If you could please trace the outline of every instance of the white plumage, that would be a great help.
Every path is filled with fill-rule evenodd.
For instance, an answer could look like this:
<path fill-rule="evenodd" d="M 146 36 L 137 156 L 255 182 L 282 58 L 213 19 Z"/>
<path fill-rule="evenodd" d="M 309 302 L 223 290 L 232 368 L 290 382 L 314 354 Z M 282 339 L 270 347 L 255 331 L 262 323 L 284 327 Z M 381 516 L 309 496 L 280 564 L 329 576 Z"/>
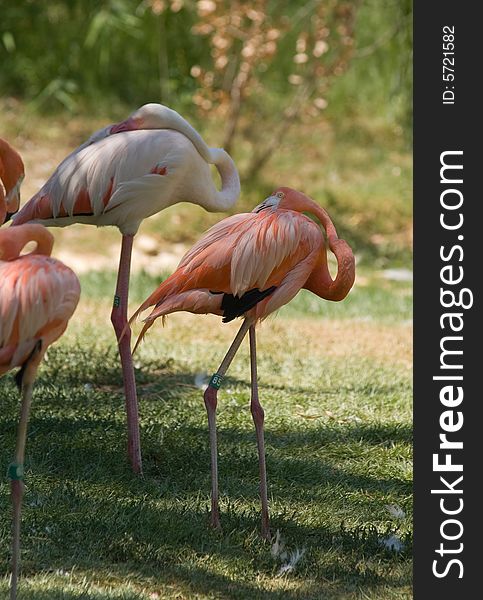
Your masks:
<path fill-rule="evenodd" d="M 14 218 L 14 224 L 37 222 L 47 225 L 64 226 L 77 222 L 101 226 L 114 224 L 125 235 L 135 234 L 142 220 L 175 203 L 184 201 L 197 204 L 210 211 L 223 211 L 229 209 L 239 196 L 240 186 L 237 170 L 230 156 L 223 149 L 209 148 L 198 133 L 178 113 L 160 105 L 145 105 L 123 123 L 106 127 L 98 131 L 63 160 L 46 183 Z M 210 164 L 216 165 L 221 177 L 222 190 L 217 190 L 212 178 Z"/>
<path fill-rule="evenodd" d="M 111 318 L 119 344 L 126 398 L 129 434 L 128 446 L 133 467 L 136 472 L 142 471 L 141 461 L 136 391 L 127 323 L 128 290 L 133 239 L 142 220 L 178 202 L 196 203 L 209 211 L 225 211 L 232 207 L 240 194 L 240 182 L 234 162 L 223 149 L 209 148 L 196 130 L 176 112 L 160 104 L 147 104 L 136 111 L 125 121 L 105 127 L 96 132 L 83 144 L 66 157 L 39 192 L 30 200 L 14 218 L 13 224 L 38 223 L 49 226 L 64 226 L 74 223 L 93 224 L 99 226 L 113 225 L 118 227 L 123 237 L 114 305 Z M 221 190 L 217 189 L 212 179 L 210 165 L 216 166 L 221 179 Z"/>

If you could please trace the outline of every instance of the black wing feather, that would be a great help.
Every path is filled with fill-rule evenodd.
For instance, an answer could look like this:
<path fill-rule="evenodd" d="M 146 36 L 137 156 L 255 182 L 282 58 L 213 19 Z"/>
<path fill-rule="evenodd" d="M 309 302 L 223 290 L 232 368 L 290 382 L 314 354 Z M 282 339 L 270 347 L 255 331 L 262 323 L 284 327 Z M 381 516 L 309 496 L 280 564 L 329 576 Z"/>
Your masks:
<path fill-rule="evenodd" d="M 223 311 L 223 317 L 222 321 L 225 323 L 229 322 L 242 315 L 255 306 L 259 302 L 274 292 L 277 286 L 272 286 L 267 289 L 262 291 L 257 288 L 252 289 L 244 293 L 241 297 L 237 297 L 231 294 L 224 294 L 223 297 L 221 307 Z"/>

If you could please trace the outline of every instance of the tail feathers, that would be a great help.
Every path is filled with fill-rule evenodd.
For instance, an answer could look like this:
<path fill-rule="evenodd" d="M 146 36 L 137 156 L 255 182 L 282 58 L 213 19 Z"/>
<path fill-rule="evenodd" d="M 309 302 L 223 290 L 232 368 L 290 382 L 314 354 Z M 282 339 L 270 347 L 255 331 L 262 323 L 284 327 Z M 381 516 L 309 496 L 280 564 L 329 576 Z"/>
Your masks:
<path fill-rule="evenodd" d="M 154 320 L 150 321 L 145 321 L 144 325 L 137 339 L 134 347 L 132 353 L 133 354 L 135 353 L 139 345 L 144 339 L 145 336 L 147 332 L 154 323 Z M 164 323 L 164 317 L 163 319 L 163 325 Z"/>
<path fill-rule="evenodd" d="M 38 192 L 23 206 L 21 210 L 14 215 L 12 221 L 12 225 L 20 225 L 34 221 L 53 218 L 53 209 L 49 197 L 44 193 Z"/>
<path fill-rule="evenodd" d="M 159 308 L 155 308 L 146 319 L 143 320 L 144 324 L 142 329 L 137 339 L 134 347 L 132 353 L 136 351 L 139 345 L 144 339 L 147 332 L 152 326 L 158 317 L 162 317 L 162 323 L 163 327 L 165 326 L 166 318 L 168 311 L 164 311 Z"/>
<path fill-rule="evenodd" d="M 166 280 L 147 298 L 133 314 L 129 320 L 128 325 L 130 325 L 137 319 L 140 314 L 151 306 L 155 305 L 154 309 L 146 319 L 144 319 L 144 326 L 136 341 L 133 351 L 133 354 L 140 343 L 144 338 L 148 330 L 159 316 L 163 316 L 163 326 L 165 321 L 165 316 L 169 311 L 163 312 L 162 307 L 166 297 L 166 284 L 168 280 Z"/>
<path fill-rule="evenodd" d="M 169 278 L 161 283 L 153 292 L 139 307 L 133 314 L 129 320 L 130 325 L 135 321 L 142 312 L 152 306 L 158 305 L 161 301 L 162 303 L 170 291 L 170 287 L 169 282 L 171 278 Z"/>
<path fill-rule="evenodd" d="M 147 332 L 154 323 L 157 318 L 162 317 L 162 324 L 165 325 L 166 315 L 169 313 L 180 309 L 173 308 L 173 299 L 168 299 L 160 305 L 155 307 L 149 315 L 143 320 L 144 324 L 142 329 L 136 341 L 133 351 L 133 354 L 139 345 L 144 339 Z M 129 322 L 130 323 L 144 310 L 148 308 L 154 304 L 154 302 L 150 302 L 150 297 L 144 302 L 138 310 L 134 313 Z"/>
<path fill-rule="evenodd" d="M 125 329 L 127 329 L 127 327 L 132 325 L 137 319 L 140 313 L 150 306 L 150 304 L 146 304 L 147 302 L 146 300 L 133 314 L 128 321 L 127 326 L 126 324 Z M 124 329 L 122 334 L 123 336 L 125 332 Z"/>
<path fill-rule="evenodd" d="M 210 313 L 218 315 L 222 314 L 221 305 L 223 294 L 210 292 L 208 289 L 196 289 L 171 295 L 162 299 L 145 319 L 143 328 L 136 342 L 135 350 L 155 320 L 162 316 L 163 320 L 163 326 L 165 317 L 169 314 L 180 311 L 185 311 L 197 314 L 206 314 Z M 141 306 L 131 318 L 131 321 L 141 312 L 153 304 L 148 298 Z"/>

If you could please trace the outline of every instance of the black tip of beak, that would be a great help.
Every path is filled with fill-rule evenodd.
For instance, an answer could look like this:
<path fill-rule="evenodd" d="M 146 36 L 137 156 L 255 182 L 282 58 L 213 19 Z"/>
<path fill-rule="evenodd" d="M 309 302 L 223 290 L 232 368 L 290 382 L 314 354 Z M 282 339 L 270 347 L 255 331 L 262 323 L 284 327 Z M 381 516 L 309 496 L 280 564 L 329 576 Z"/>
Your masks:
<path fill-rule="evenodd" d="M 4 220 L 3 224 L 7 223 L 15 214 L 16 213 L 11 213 L 7 212 Z"/>

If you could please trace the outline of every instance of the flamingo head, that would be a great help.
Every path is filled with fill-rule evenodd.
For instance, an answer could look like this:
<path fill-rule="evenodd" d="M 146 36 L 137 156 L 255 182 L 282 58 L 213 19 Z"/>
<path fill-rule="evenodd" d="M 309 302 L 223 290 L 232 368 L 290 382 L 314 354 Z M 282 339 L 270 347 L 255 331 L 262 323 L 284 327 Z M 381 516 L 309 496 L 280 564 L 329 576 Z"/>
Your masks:
<path fill-rule="evenodd" d="M 270 196 L 278 199 L 278 208 L 300 212 L 307 212 L 317 217 L 325 230 L 328 246 L 335 256 L 338 264 L 337 278 L 333 281 L 328 270 L 325 257 L 325 290 L 320 296 L 327 299 L 337 301 L 343 299 L 351 289 L 355 279 L 355 259 L 351 248 L 345 240 L 339 238 L 333 222 L 325 209 L 304 194 L 290 188 L 280 187 Z"/>
<path fill-rule="evenodd" d="M 123 132 L 135 130 L 142 129 L 142 122 L 138 119 L 132 116 L 129 117 L 129 118 L 121 122 L 115 124 L 111 126 L 110 130 L 110 134 L 115 134 Z"/>
<path fill-rule="evenodd" d="M 128 131 L 144 129 L 157 129 L 165 127 L 165 124 L 174 111 L 163 105 L 154 103 L 149 103 L 144 105 L 135 111 L 125 120 L 112 126 L 109 133 L 113 134 Z"/>
<path fill-rule="evenodd" d="M 20 204 L 20 189 L 24 176 L 24 164 L 19 154 L 11 147 L 9 143 L 0 138 L 0 179 L 5 189 L 5 194 L 1 193 L 2 197 L 2 206 L 3 219 L 0 219 L 0 225 L 7 221 L 18 211 Z"/>
<path fill-rule="evenodd" d="M 291 188 L 285 187 L 281 187 L 276 190 L 257 207 L 253 212 L 258 211 L 271 206 L 281 209 L 290 210 L 303 213 L 307 212 L 317 217 L 322 224 L 326 232 L 329 242 L 337 240 L 338 238 L 337 232 L 327 212 L 320 205 L 304 194 Z"/>

